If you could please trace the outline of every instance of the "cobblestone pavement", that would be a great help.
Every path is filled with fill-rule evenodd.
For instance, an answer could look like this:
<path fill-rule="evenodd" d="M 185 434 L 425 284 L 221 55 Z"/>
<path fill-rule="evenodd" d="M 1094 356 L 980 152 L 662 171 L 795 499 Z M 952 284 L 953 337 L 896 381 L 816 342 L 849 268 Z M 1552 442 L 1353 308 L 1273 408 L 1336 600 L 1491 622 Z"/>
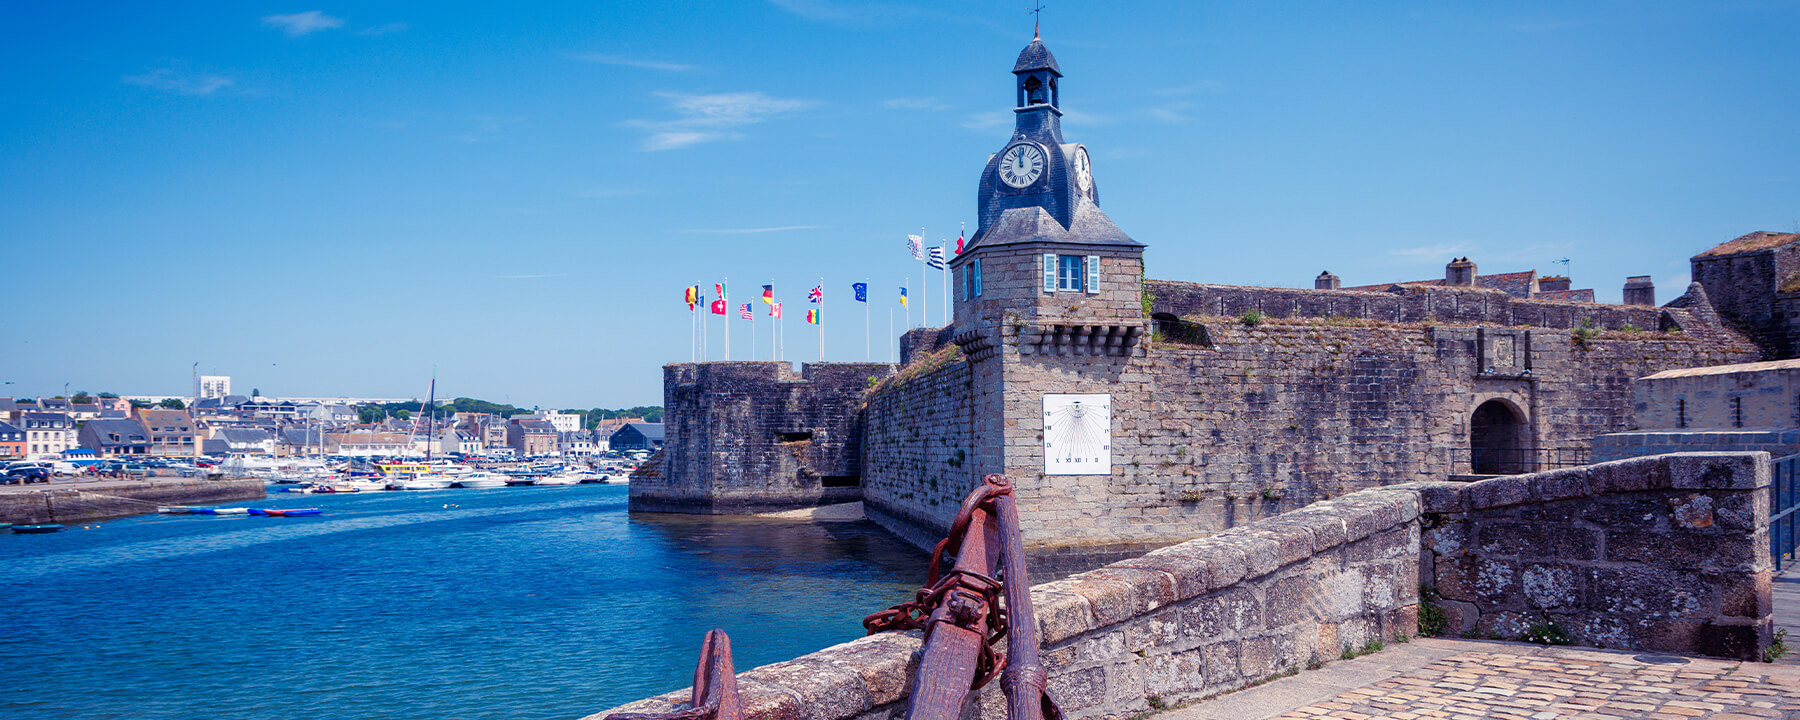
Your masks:
<path fill-rule="evenodd" d="M 1420 639 L 1362 658 L 1345 661 L 1158 716 L 1157 720 L 1319 720 L 1363 720 L 1367 718 L 1474 720 L 1480 718 L 1514 718 L 1534 720 L 1620 720 L 1650 718 L 1658 720 L 1778 718 L 1800 719 L 1800 666 L 1725 661 L 1716 659 L 1468 640 Z"/>

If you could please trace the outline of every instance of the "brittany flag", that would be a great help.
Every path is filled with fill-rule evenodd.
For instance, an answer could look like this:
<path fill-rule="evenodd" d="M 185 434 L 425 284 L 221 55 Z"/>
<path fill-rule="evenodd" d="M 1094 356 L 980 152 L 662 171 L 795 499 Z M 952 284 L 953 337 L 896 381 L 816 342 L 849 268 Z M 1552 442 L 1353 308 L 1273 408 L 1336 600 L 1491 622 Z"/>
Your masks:
<path fill-rule="evenodd" d="M 773 298 L 772 285 L 762 285 L 762 302 L 771 305 L 775 304 Z"/>
<path fill-rule="evenodd" d="M 740 318 L 748 320 L 753 320 L 753 314 L 751 308 L 751 304 L 745 302 L 740 309 Z"/>
<path fill-rule="evenodd" d="M 808 310 L 806 318 L 806 322 L 810 324 L 820 324 L 820 315 L 821 311 L 816 309 Z"/>

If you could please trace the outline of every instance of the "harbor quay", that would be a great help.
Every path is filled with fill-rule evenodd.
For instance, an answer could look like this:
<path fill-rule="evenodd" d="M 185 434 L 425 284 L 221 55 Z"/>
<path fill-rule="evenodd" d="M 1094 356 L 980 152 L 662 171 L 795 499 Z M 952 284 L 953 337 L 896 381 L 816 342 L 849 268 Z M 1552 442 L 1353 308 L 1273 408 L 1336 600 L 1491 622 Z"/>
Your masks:
<path fill-rule="evenodd" d="M 17 525 L 80 522 L 154 513 L 159 505 L 184 505 L 259 499 L 266 497 L 265 482 L 260 479 L 210 479 L 163 477 L 129 480 L 71 480 L 59 478 L 43 485 L 0 486 L 0 521 Z"/>

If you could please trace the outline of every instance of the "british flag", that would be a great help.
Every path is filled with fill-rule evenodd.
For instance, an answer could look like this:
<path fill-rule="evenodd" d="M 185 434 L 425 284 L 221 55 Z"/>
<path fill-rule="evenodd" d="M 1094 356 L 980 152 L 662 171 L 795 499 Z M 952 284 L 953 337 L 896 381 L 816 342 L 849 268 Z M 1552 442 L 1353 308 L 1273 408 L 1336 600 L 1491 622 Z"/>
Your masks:
<path fill-rule="evenodd" d="M 822 290 L 820 286 L 815 286 L 808 292 L 808 300 L 812 303 L 822 303 Z"/>

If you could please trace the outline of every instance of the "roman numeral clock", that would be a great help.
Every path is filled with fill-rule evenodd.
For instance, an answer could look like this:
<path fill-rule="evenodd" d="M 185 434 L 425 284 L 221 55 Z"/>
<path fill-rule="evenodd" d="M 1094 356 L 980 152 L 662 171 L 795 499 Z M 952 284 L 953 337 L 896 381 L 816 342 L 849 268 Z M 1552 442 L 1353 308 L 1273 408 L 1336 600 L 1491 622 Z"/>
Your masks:
<path fill-rule="evenodd" d="M 1044 418 L 1044 454 L 1046 475 L 1110 475 L 1112 470 L 1111 457 L 1110 394 L 1045 394 L 1043 398 Z"/>

